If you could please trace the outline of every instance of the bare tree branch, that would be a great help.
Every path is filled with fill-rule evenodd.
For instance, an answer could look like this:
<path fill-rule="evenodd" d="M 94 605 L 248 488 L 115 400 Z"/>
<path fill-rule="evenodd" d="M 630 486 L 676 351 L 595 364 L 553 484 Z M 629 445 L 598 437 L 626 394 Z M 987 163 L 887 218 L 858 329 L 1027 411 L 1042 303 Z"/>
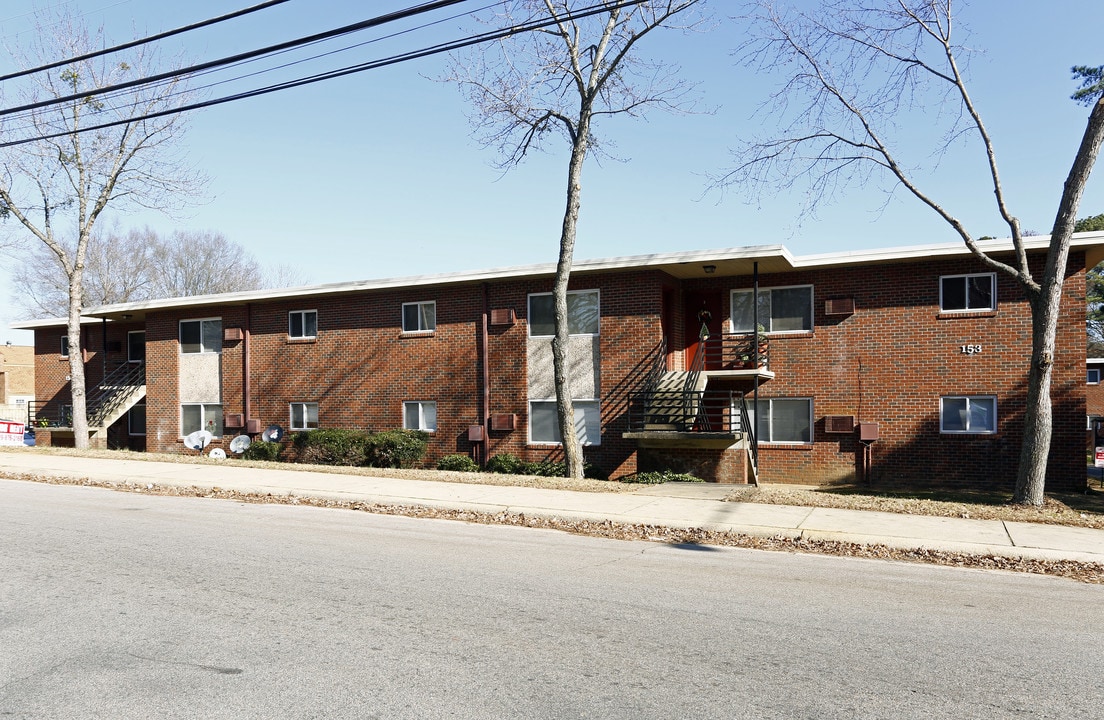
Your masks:
<path fill-rule="evenodd" d="M 65 314 L 71 347 L 80 347 L 80 322 L 88 248 L 97 222 L 108 205 L 121 209 L 137 206 L 171 209 L 198 197 L 204 179 L 172 152 L 171 148 L 185 129 L 179 115 L 171 114 L 152 120 L 138 120 L 85 135 L 79 132 L 87 118 L 91 124 L 109 117 L 125 120 L 154 110 L 171 111 L 189 101 L 177 82 L 133 89 L 132 102 L 109 108 L 94 95 L 33 111 L 30 122 L 40 136 L 62 132 L 60 137 L 5 150 L 0 156 L 4 180 L 0 192 L 4 210 L 18 221 L 18 229 L 34 237 L 55 256 L 67 283 Z M 19 94 L 29 103 L 116 84 L 116 80 L 131 73 L 143 74 L 161 61 L 145 46 L 132 53 L 129 63 L 98 58 L 74 62 L 62 70 L 36 73 L 27 78 Z M 80 55 L 104 43 L 67 14 L 57 17 L 39 16 L 39 30 L 30 47 L 12 52 L 27 67 L 34 67 L 59 58 Z M 75 444 L 80 448 L 88 445 L 83 356 L 74 351 L 69 358 Z"/>
<path fill-rule="evenodd" d="M 653 108 L 676 112 L 687 111 L 690 85 L 678 79 L 675 66 L 646 61 L 635 52 L 640 40 L 660 27 L 674 28 L 673 18 L 690 10 L 699 0 L 654 0 L 630 5 L 608 2 L 604 13 L 581 19 L 573 18 L 571 0 L 507 0 L 487 22 L 507 26 L 520 25 L 515 16 L 520 14 L 526 21 L 538 18 L 554 20 L 551 30 L 520 35 L 461 57 L 454 57 L 446 80 L 456 83 L 471 105 L 469 116 L 476 138 L 497 152 L 499 168 L 509 168 L 521 162 L 531 151 L 543 149 L 548 138 L 560 135 L 570 149 L 567 177 L 567 201 L 559 236 L 559 254 L 553 288 L 555 336 L 551 341 L 559 428 L 569 475 L 583 477 L 582 453 L 577 441 L 567 351 L 569 341 L 567 295 L 581 199 L 581 172 L 588 156 L 609 156 L 593 132 L 593 119 L 613 115 L 635 116 Z M 683 29 L 693 28 L 702 20 L 694 17 Z"/>
<path fill-rule="evenodd" d="M 847 185 L 887 179 L 930 208 L 951 227 L 980 262 L 1015 279 L 1031 305 L 1033 333 L 1024 434 L 1015 497 L 1018 502 L 1041 504 L 1051 433 L 1050 385 L 1061 291 L 1077 209 L 1104 136 L 1103 70 L 1081 66 L 1072 70 L 1084 82 L 1073 98 L 1082 102 L 1095 100 L 1080 148 L 1068 176 L 1051 235 L 1044 272 L 1038 279 L 1032 275 L 1020 222 L 1008 208 L 994 142 L 971 95 L 959 60 L 969 53 L 952 39 L 956 21 L 951 0 L 878 0 L 860 5 L 842 0 L 830 0 L 812 12 L 781 12 L 767 0 L 762 0 L 755 19 L 756 36 L 741 48 L 742 60 L 765 70 L 786 67 L 790 76 L 767 105 L 783 122 L 778 134 L 745 144 L 736 154 L 736 166 L 715 180 L 719 187 L 740 183 L 759 188 L 789 187 L 799 180 L 810 184 L 810 208 L 829 200 Z M 983 156 L 997 211 L 1009 228 L 1016 260 L 1011 264 L 990 256 L 945 202 L 920 186 L 918 172 L 900 163 L 901 151 L 889 141 L 899 131 L 897 120 L 905 113 L 935 112 L 947 127 L 937 154 L 947 153 L 954 142 L 973 139 Z"/>

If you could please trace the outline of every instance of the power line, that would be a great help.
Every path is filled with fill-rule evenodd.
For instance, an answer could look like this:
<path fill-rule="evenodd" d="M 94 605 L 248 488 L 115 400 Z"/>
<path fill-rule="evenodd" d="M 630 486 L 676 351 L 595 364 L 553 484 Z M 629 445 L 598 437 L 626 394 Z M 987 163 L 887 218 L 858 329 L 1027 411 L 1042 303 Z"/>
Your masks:
<path fill-rule="evenodd" d="M 493 3 L 471 11 L 456 14 L 351 45 L 283 63 L 252 72 L 167 94 L 159 97 L 158 100 L 165 100 L 179 94 L 189 94 L 283 69 L 350 50 L 415 32 L 459 18 L 491 7 Z M 121 111 L 127 108 L 134 108 L 143 103 L 140 99 L 127 103 L 117 104 L 99 109 L 100 112 Z M 108 87 L 97 97 L 98 101 L 109 100 L 113 93 Z M 31 129 L 33 125 L 21 127 L 8 128 L 9 133 L 16 134 Z M 223 68 L 212 68 L 192 74 L 198 76 L 217 72 Z M 152 83 L 145 87 L 152 88 L 168 83 L 176 77 L 169 80 L 163 80 Z M 258 61 L 263 58 L 252 58 L 232 65 L 244 65 Z M 289 52 L 296 48 L 289 48 L 269 54 L 272 57 Z M 34 112 L 26 112 L 26 118 L 33 122 Z M 130 95 L 117 90 L 118 95 Z M 318 44 L 326 41 L 320 40 L 313 44 Z M 17 115 L 12 120 L 21 117 Z"/>
<path fill-rule="evenodd" d="M 1 82 L 56 68 L 61 66 L 92 59 L 177 35 L 233 19 L 277 5 L 290 1 L 288 0 L 269 0 L 260 4 L 161 33 L 132 41 L 109 48 L 93 52 L 30 69 L 20 71 L 0 77 Z"/>
<path fill-rule="evenodd" d="M 214 99 L 190 104 L 171 109 L 149 113 L 140 116 L 84 127 L 76 131 L 80 133 L 103 129 L 214 106 L 311 84 L 459 49 L 553 26 L 561 22 L 568 22 L 607 12 L 612 9 L 642 4 L 645 0 L 617 0 L 610 2 L 604 0 L 599 3 L 554 19 L 535 21 L 483 33 L 378 60 L 338 69 Z M 37 141 L 62 137 L 72 134 L 72 129 L 60 132 L 19 140 L 0 143 L 0 149 Z"/>
<path fill-rule="evenodd" d="M 415 6 L 342 27 L 251 51 L 163 73 L 116 84 L 107 88 L 96 89 L 6 109 L 0 111 L 0 116 L 36 109 L 55 104 L 60 104 L 143 85 L 150 85 L 159 81 L 186 76 L 205 70 L 223 66 L 288 49 L 347 34 L 465 2 L 470 0 L 437 0 Z"/>

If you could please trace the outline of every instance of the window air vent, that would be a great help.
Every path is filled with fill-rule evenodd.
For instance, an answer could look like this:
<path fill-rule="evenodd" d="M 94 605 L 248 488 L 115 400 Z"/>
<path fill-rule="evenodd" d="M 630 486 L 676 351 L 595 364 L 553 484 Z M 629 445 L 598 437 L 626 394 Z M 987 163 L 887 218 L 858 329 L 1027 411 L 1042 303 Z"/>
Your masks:
<path fill-rule="evenodd" d="M 855 311 L 855 305 L 854 298 L 835 298 L 825 300 L 825 311 L 826 315 L 852 315 Z"/>
<path fill-rule="evenodd" d="M 832 434 L 848 434 L 853 432 L 855 428 L 855 424 L 854 417 L 850 415 L 825 416 L 825 432 Z"/>
<path fill-rule="evenodd" d="M 501 309 L 492 309 L 490 312 L 490 325 L 514 325 L 516 320 L 514 308 L 503 308 Z"/>
<path fill-rule="evenodd" d="M 239 341 L 243 339 L 243 332 L 241 328 L 236 328 L 228 327 L 224 329 L 224 336 L 223 338 L 224 342 Z"/>
<path fill-rule="evenodd" d="M 231 428 L 245 428 L 244 415 L 240 413 L 226 413 L 224 422 L 225 426 Z"/>
<path fill-rule="evenodd" d="M 511 431 L 516 429 L 517 418 L 516 414 L 511 414 L 506 413 L 502 414 L 491 414 L 491 429 L 495 431 Z"/>

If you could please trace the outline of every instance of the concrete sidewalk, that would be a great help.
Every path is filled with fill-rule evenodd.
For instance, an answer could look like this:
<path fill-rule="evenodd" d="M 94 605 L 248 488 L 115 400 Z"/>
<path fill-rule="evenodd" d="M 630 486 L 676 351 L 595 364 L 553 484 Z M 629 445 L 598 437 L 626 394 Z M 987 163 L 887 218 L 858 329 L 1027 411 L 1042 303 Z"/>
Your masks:
<path fill-rule="evenodd" d="M 751 535 L 840 541 L 905 549 L 924 549 L 1019 558 L 1104 563 L 1104 530 L 990 520 L 975 520 L 821 508 L 722 502 L 732 488 L 716 485 L 680 484 L 644 486 L 632 493 L 596 493 L 507 486 L 497 486 L 243 467 L 230 460 L 223 463 L 170 463 L 139 460 L 89 458 L 41 453 L 29 448 L 0 452 L 0 478 L 23 474 L 37 474 L 102 482 L 234 490 L 243 493 L 287 495 L 373 503 L 515 514 L 722 531 Z"/>

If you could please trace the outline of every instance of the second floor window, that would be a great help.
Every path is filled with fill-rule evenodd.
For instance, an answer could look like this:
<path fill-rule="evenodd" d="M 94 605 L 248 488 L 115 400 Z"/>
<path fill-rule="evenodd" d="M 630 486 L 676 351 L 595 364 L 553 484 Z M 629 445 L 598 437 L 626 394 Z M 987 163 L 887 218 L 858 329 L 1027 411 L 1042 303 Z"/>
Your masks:
<path fill-rule="evenodd" d="M 807 332 L 813 330 L 813 287 L 809 285 L 792 287 L 760 288 L 758 295 L 758 315 L 757 319 L 753 302 L 754 290 L 733 290 L 731 296 L 731 315 L 732 331 L 736 333 L 750 333 L 756 331 L 755 319 L 765 332 Z"/>
<path fill-rule="evenodd" d="M 314 339 L 317 335 L 317 311 L 313 310 L 289 311 L 289 324 L 288 335 L 290 339 Z"/>
<path fill-rule="evenodd" d="M 217 353 L 222 351 L 222 323 L 220 318 L 210 319 L 181 321 L 179 327 L 181 353 Z"/>
<path fill-rule="evenodd" d="M 402 326 L 403 332 L 430 332 L 435 330 L 436 324 L 436 314 L 435 301 L 424 301 L 426 302 L 406 303 L 402 305 Z"/>
<path fill-rule="evenodd" d="M 940 311 L 947 312 L 991 311 L 996 309 L 995 273 L 946 276 L 940 277 Z"/>
<path fill-rule="evenodd" d="M 568 291 L 567 298 L 568 331 L 570 335 L 598 335 L 600 322 L 600 298 L 598 289 L 597 290 Z M 529 333 L 531 337 L 549 337 L 555 334 L 553 294 L 548 293 L 529 295 L 529 313 L 528 317 Z"/>

